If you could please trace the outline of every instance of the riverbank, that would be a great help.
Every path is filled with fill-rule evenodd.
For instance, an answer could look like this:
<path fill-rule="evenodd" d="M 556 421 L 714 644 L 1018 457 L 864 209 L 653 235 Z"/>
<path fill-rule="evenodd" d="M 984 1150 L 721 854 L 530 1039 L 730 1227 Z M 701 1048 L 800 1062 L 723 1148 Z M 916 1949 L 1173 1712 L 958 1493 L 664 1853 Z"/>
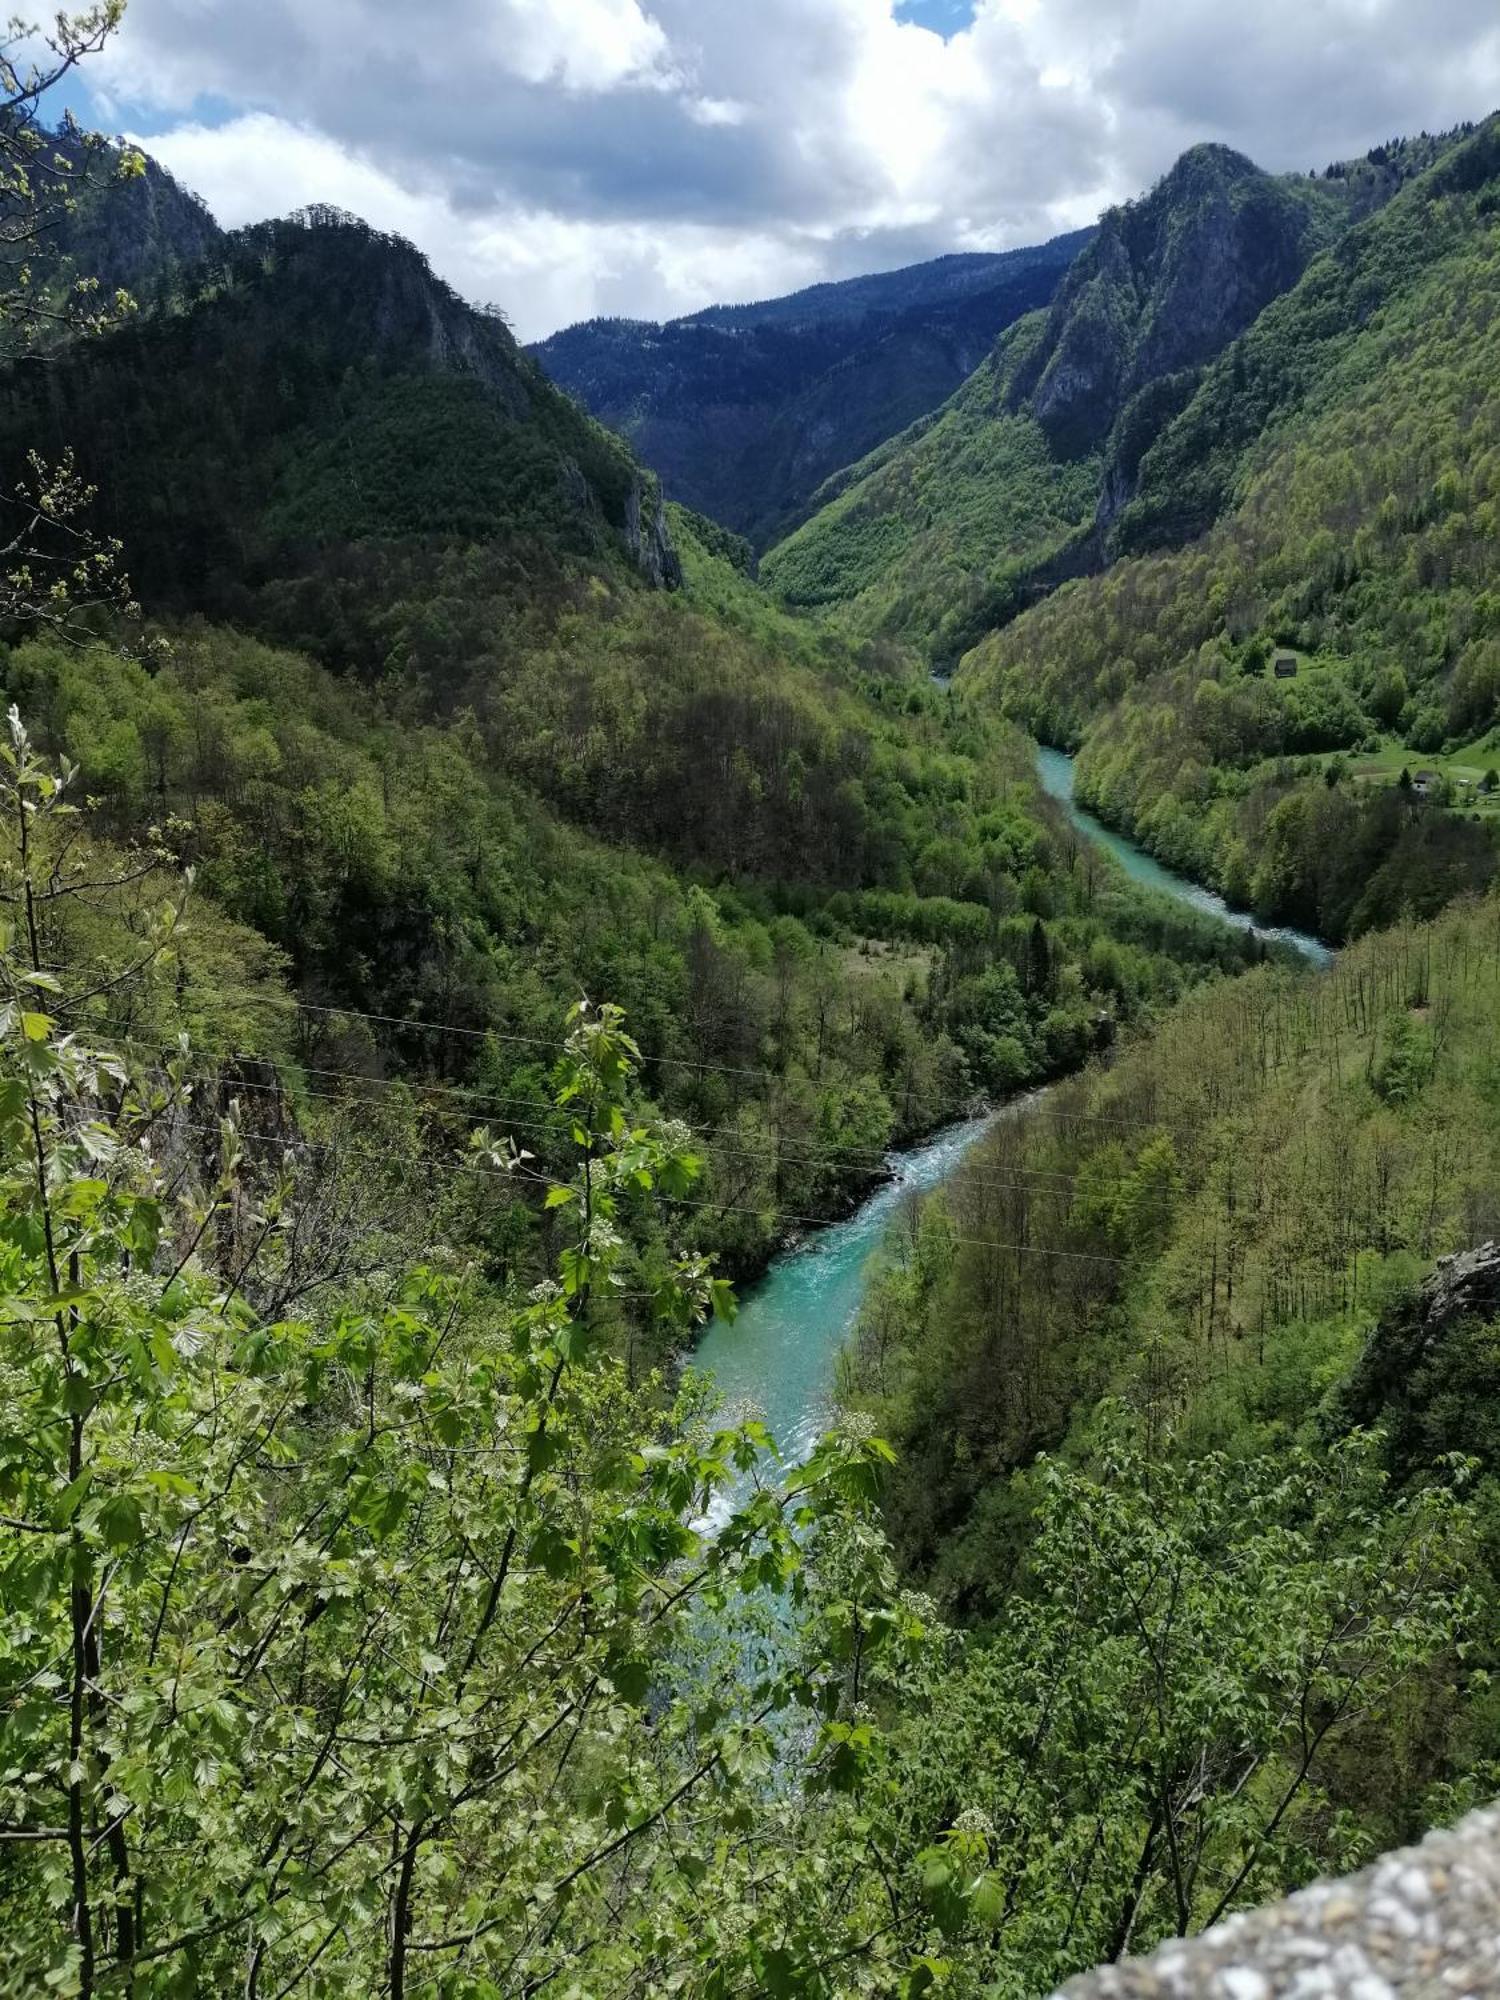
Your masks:
<path fill-rule="evenodd" d="M 1041 745 L 1036 756 L 1038 772 L 1044 791 L 1061 806 L 1076 829 L 1119 862 L 1133 881 L 1270 944 L 1286 945 L 1318 970 L 1332 964 L 1336 952 L 1323 940 L 1292 927 L 1263 924 L 1251 912 L 1232 906 L 1215 891 L 1166 867 L 1148 852 L 1077 803 L 1075 793 L 1075 758 L 1064 752 Z"/>

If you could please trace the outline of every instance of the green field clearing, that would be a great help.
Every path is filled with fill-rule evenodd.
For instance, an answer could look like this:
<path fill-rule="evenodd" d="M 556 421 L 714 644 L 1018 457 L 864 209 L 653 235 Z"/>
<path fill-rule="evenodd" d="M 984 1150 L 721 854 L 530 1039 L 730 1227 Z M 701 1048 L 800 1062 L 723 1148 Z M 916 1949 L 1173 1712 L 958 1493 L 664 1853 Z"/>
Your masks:
<path fill-rule="evenodd" d="M 1420 753 L 1391 738 L 1378 751 L 1357 753 L 1349 762 L 1352 777 L 1366 784 L 1393 784 L 1405 768 L 1415 780 L 1420 773 L 1432 772 L 1452 785 L 1456 793 L 1450 808 L 1475 813 L 1486 818 L 1500 818 L 1500 789 L 1487 794 L 1479 789 L 1488 770 L 1500 770 L 1500 731 L 1491 731 L 1481 738 L 1450 752 Z"/>

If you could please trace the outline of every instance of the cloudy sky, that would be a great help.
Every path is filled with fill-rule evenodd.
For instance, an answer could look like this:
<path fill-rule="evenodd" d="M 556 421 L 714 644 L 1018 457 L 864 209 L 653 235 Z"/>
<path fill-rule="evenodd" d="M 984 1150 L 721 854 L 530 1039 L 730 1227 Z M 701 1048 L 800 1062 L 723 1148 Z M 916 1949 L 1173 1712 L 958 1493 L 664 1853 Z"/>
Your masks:
<path fill-rule="evenodd" d="M 80 113 L 140 139 L 230 225 L 326 200 L 411 237 L 467 296 L 504 305 L 526 339 L 598 312 L 665 318 L 716 300 L 752 298 L 962 248 L 1008 248 L 1088 221 L 1108 202 L 1142 189 L 1195 139 L 1225 140 L 1274 169 L 1318 166 L 1401 131 L 1440 128 L 1500 106 L 1500 5 L 1488 0 L 912 0 L 131 0 L 122 34 L 90 68 Z"/>

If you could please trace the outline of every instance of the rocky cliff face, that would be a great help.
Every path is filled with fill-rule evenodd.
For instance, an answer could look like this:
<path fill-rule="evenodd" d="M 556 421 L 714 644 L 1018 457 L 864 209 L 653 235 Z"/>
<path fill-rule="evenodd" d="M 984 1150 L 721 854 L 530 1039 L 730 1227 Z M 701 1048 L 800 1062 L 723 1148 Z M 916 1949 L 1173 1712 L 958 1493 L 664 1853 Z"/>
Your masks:
<path fill-rule="evenodd" d="M 682 580 L 681 563 L 670 537 L 662 491 L 655 477 L 637 472 L 632 480 L 626 503 L 625 538 L 627 548 L 638 570 L 656 588 L 677 588 Z"/>
<path fill-rule="evenodd" d="M 1345 1392 L 1339 1419 L 1352 1425 L 1382 1427 L 1392 1465 L 1398 1477 L 1421 1472 L 1447 1452 L 1464 1452 L 1492 1467 L 1500 1462 L 1500 1242 L 1492 1241 L 1439 1261 L 1430 1280 L 1408 1301 L 1387 1316 L 1371 1336 Z"/>
<path fill-rule="evenodd" d="M 104 292 L 126 289 L 147 310 L 172 288 L 180 274 L 220 253 L 225 237 L 206 205 L 156 162 L 148 159 L 142 175 L 121 180 L 113 177 L 118 155 L 107 153 L 90 166 L 88 183 L 77 192 L 75 208 L 60 221 L 51 245 L 72 276 L 97 278 Z M 59 135 L 58 148 L 78 158 L 79 149 Z"/>
<path fill-rule="evenodd" d="M 1050 307 L 1045 336 L 1014 389 L 1014 407 L 1032 410 L 1058 454 L 1075 457 L 1104 447 L 1129 401 L 1163 377 L 1201 368 L 1251 323 L 1265 305 L 1292 285 L 1313 256 L 1331 240 L 1348 213 L 1344 201 L 1320 184 L 1272 177 L 1227 147 L 1206 145 L 1188 151 L 1149 195 L 1105 214 L 1093 243 L 1080 255 Z M 1127 477 L 1114 480 L 1116 489 L 1129 489 Z"/>

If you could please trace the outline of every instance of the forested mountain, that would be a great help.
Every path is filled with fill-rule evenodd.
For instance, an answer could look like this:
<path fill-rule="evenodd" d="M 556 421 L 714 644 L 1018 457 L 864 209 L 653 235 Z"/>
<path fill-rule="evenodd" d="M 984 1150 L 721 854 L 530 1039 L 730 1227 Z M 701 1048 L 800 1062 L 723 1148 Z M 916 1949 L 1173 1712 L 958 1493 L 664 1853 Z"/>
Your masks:
<path fill-rule="evenodd" d="M 914 1818 L 961 1794 L 990 1831 L 985 1856 L 1014 1898 L 1015 1921 L 995 1923 L 984 1895 L 964 1903 L 971 1947 L 999 1990 L 1038 1990 L 1086 1962 L 1198 1928 L 1266 1869 L 1262 1894 L 1405 1838 L 1494 1792 L 1494 1477 L 1500 1465 L 1500 1256 L 1495 1245 L 1430 1271 L 1500 1233 L 1500 1073 L 1493 1030 L 1500 1004 L 1500 906 L 1493 900 L 1362 941 L 1316 982 L 1261 971 L 1195 996 L 1108 1068 L 1062 1086 L 1027 1120 L 1005 1121 L 897 1240 L 886 1277 L 866 1304 L 845 1387 L 897 1450 L 887 1513 L 900 1548 L 937 1596 L 977 1616 L 982 1634 L 910 1730 Z M 1411 1510 L 1456 1505 L 1447 1525 L 1472 1541 L 1474 1598 L 1451 1570 L 1443 1588 L 1463 1627 L 1405 1625 L 1422 1597 L 1397 1542 L 1436 1580 L 1459 1545 Z M 1385 1638 L 1322 1595 L 1329 1559 L 1364 1574 L 1362 1604 Z"/>
<path fill-rule="evenodd" d="M 805 331 L 845 324 L 868 331 L 906 312 L 937 311 L 997 291 L 1029 271 L 1046 273 L 1064 269 L 1091 233 L 1084 229 L 1057 237 L 1040 246 L 995 253 L 954 253 L 902 268 L 816 284 L 779 297 L 746 303 L 711 305 L 670 324 L 749 328 L 773 326 Z"/>
<path fill-rule="evenodd" d="M 134 665 L 103 636 L 92 648 L 47 639 L 9 654 L 2 682 L 47 747 L 72 755 L 118 836 L 154 814 L 223 909 L 284 952 L 298 991 L 317 1004 L 392 1018 L 366 1062 L 534 1097 L 530 1039 L 543 1039 L 578 992 L 603 992 L 628 1009 L 663 1100 L 711 1132 L 714 1165 L 695 1239 L 750 1270 L 793 1217 L 832 1213 L 878 1172 L 886 1144 L 950 1118 L 977 1097 L 1057 1071 L 1207 970 L 1242 962 L 1241 946 L 1108 883 L 1064 874 L 1016 731 L 965 717 L 906 662 L 785 618 L 734 562 L 734 540 L 709 522 L 666 508 L 628 449 L 552 387 L 498 319 L 474 313 L 436 280 L 416 251 L 340 216 L 316 214 L 227 237 L 214 260 L 113 332 L 0 383 L 0 424 L 52 455 L 71 442 L 140 595 L 166 622 Z M 334 1021 L 326 1053 L 338 1068 L 348 1029 Z"/>
<path fill-rule="evenodd" d="M 1204 144 L 1186 152 L 1144 199 L 1108 212 L 1088 249 L 1067 276 L 1048 312 L 1045 329 L 1011 389 L 1012 407 L 1029 409 L 1057 455 L 1067 459 L 1102 449 L 1132 402 L 1163 380 L 1199 368 L 1290 284 L 1347 219 L 1346 183 L 1272 177 L 1229 148 Z"/>
<path fill-rule="evenodd" d="M 14 375 L 0 399 L 0 446 L 15 458 L 25 442 L 51 457 L 76 444 L 81 470 L 100 488 L 99 520 L 126 541 L 136 586 L 159 608 L 221 609 L 279 580 L 337 563 L 333 550 L 388 535 L 529 537 L 545 552 L 628 559 L 654 582 L 670 582 L 676 571 L 656 485 L 622 445 L 551 387 L 499 318 L 476 312 L 440 282 L 414 248 L 329 210 L 224 237 L 213 260 L 168 298 L 106 337 L 54 359 L 44 376 Z M 133 229 L 136 182 L 109 194 Z"/>
<path fill-rule="evenodd" d="M 779 1484 L 746 1481 L 765 1429 L 636 1371 L 637 1343 L 679 1339 L 724 1291 L 682 1243 L 706 1182 L 696 1134 L 659 1116 L 617 1019 L 587 1007 L 519 1073 L 385 1084 L 354 1019 L 314 1039 L 257 934 L 202 903 L 188 923 L 170 851 L 103 841 L 17 730 L 0 777 L 0 859 L 33 914 L 0 948 L 11 990 L 0 1113 L 6 1392 L 6 1621 L 0 1655 L 6 1823 L 41 1835 L 7 1861 L 0 1977 L 79 1966 L 76 1877 L 47 1866 L 68 1832 L 36 1771 L 70 1779 L 82 1825 L 113 1828 L 80 1870 L 99 1961 L 227 1984 L 247 1957 L 294 1988 L 323 1937 L 344 1992 L 457 1959 L 492 1985 L 552 1968 L 717 1996 L 726 1981 L 830 1999 L 867 1988 L 1029 1991 L 1342 1865 L 1494 1790 L 1496 1274 L 1415 1299 L 1432 1256 L 1496 1226 L 1494 903 L 1361 945 L 1330 979 L 1259 971 L 1198 996 L 1142 1042 L 997 1131 L 945 1202 L 906 1218 L 856 1346 L 853 1413 Z M 277 713 L 338 713 L 333 692 L 244 658 L 246 684 Z M 451 776 L 440 832 L 456 825 L 452 754 L 405 735 L 418 785 Z M 220 695 L 190 669 L 160 690 L 188 723 Z M 67 1644 L 107 1587 L 109 1650 Z M 878 1499 L 905 1558 L 937 1597 L 904 1586 L 886 1553 Z M 444 1122 L 488 1116 L 466 1158 L 441 1146 Z M 67 695 L 86 710 L 102 660 Z"/>
<path fill-rule="evenodd" d="M 1376 150 L 1378 157 L 1316 177 L 1272 177 L 1224 147 L 1196 147 L 1142 200 L 1108 212 L 1047 309 L 1011 327 L 973 377 L 935 414 L 836 477 L 815 497 L 820 510 L 766 558 L 766 578 L 796 604 L 838 606 L 858 629 L 900 634 L 945 666 L 1032 597 L 1105 559 L 1115 517 L 1131 496 L 1150 445 L 1191 399 L 1204 369 L 1357 218 L 1382 204 L 1447 143 L 1428 139 Z"/>
<path fill-rule="evenodd" d="M 317 1068 L 457 1083 L 487 1099 L 534 1101 L 565 996 L 603 991 L 629 1010 L 653 1093 L 704 1133 L 705 1205 L 683 1221 L 734 1270 L 754 1270 L 793 1218 L 832 1216 L 878 1172 L 888 1143 L 929 1130 L 976 1100 L 1064 1069 L 1202 974 L 1246 962 L 1241 942 L 1060 862 L 1055 824 L 1038 800 L 1023 740 L 1005 724 L 971 725 L 938 693 L 811 652 L 798 656 L 736 611 L 737 574 L 700 551 L 682 523 L 687 585 L 674 596 L 588 580 L 519 611 L 503 557 L 474 547 L 430 573 L 400 570 L 413 593 L 377 621 L 399 663 L 368 690 L 297 655 L 215 628 L 167 629 L 164 658 L 144 668 L 108 647 L 33 642 L 7 657 L 3 685 L 47 744 L 66 749 L 119 837 L 150 816 L 219 907 L 278 949 L 312 1016 L 303 1055 Z M 499 1231 L 496 1255 L 525 1264 L 538 1220 L 520 1200 Z M 225 1047 L 206 994 L 207 1045 Z M 387 1019 L 373 1031 L 344 1009 Z"/>
<path fill-rule="evenodd" d="M 1034 249 L 987 255 L 954 255 L 903 270 L 812 287 L 784 298 L 750 305 L 717 307 L 665 324 L 602 318 L 565 329 L 532 349 L 549 374 L 604 422 L 628 438 L 644 461 L 661 475 L 668 494 L 764 546 L 800 519 L 823 481 L 939 405 L 966 378 L 1004 327 L 1048 301 L 1089 232 L 1074 232 Z"/>
<path fill-rule="evenodd" d="M 1459 888 L 1483 883 L 1496 867 L 1492 768 L 1500 758 L 1500 670 L 1493 599 L 1500 396 L 1494 308 L 1500 275 L 1500 121 L 1490 121 L 1348 234 L 1211 366 L 1189 404 L 1140 463 L 1140 491 L 1115 524 L 1124 549 L 1200 537 L 1175 553 L 1121 555 L 1101 576 L 1072 584 L 979 647 L 963 670 L 973 700 L 999 705 L 1054 740 L 1083 741 L 1081 793 L 1160 852 L 1267 914 L 1273 910 L 1335 936 L 1390 921 L 1406 906 L 1432 911 Z"/>

